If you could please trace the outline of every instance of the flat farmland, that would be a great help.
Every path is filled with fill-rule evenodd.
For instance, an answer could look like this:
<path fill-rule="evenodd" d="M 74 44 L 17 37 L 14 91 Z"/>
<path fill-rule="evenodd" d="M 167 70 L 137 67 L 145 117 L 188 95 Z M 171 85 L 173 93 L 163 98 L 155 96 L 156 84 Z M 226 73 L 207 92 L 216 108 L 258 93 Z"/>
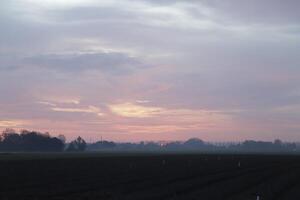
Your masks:
<path fill-rule="evenodd" d="M 255 199 L 259 196 L 259 200 L 268 199 L 300 199 L 300 156 L 292 155 L 269 155 L 203 154 L 195 153 L 185 154 L 125 153 L 115 153 L 49 154 L 13 154 L 0 154 L 0 179 L 1 183 L 0 194 L 0 199 L 70 199 L 74 200 L 79 199 L 141 199 L 145 200 L 164 199 L 203 199 L 207 200 L 218 199 L 241 199 L 246 200 Z"/>

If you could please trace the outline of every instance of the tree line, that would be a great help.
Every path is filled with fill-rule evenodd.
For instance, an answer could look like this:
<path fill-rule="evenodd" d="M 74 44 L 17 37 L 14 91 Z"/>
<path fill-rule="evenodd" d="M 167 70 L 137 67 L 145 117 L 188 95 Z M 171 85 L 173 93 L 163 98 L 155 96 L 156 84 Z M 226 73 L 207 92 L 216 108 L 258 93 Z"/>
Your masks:
<path fill-rule="evenodd" d="M 0 152 L 72 152 L 95 151 L 191 151 L 214 152 L 255 152 L 259 153 L 268 152 L 300 152 L 299 144 L 283 142 L 277 139 L 272 142 L 248 140 L 238 143 L 224 143 L 220 144 L 214 143 L 209 143 L 197 138 L 192 138 L 186 141 L 178 141 L 162 143 L 158 142 L 122 143 L 118 143 L 111 141 L 107 141 L 103 140 L 87 144 L 84 139 L 80 136 L 71 142 L 67 143 L 64 135 L 60 135 L 56 137 L 52 137 L 49 133 L 40 133 L 42 132 L 24 130 L 17 132 L 12 129 L 5 129 L 0 136 Z"/>
<path fill-rule="evenodd" d="M 237 153 L 265 153 L 263 152 L 272 153 L 285 153 L 300 152 L 299 146 L 295 143 L 282 142 L 282 141 L 277 139 L 272 142 L 266 141 L 261 141 L 247 140 L 242 142 L 232 143 L 209 143 L 197 138 L 192 138 L 185 141 L 178 141 L 159 143 L 161 142 L 151 142 L 129 143 L 117 143 L 110 141 L 99 141 L 88 145 L 86 150 L 93 151 L 111 150 L 120 151 L 192 151 L 211 152 L 220 153 L 218 152 Z"/>
<path fill-rule="evenodd" d="M 79 137 L 73 141 L 66 145 L 66 140 L 64 135 L 60 135 L 56 137 L 51 137 L 49 133 L 43 133 L 35 131 L 21 130 L 19 133 L 12 129 L 5 129 L 0 136 L 0 151 L 3 152 L 61 152 L 65 151 L 74 152 L 85 151 L 87 145 L 85 141 L 80 137 Z"/>

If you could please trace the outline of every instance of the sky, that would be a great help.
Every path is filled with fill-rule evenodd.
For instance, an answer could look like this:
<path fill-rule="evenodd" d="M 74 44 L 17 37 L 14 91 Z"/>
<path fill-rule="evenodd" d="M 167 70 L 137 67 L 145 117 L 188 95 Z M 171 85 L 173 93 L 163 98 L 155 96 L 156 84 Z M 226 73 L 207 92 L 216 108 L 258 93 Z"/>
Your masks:
<path fill-rule="evenodd" d="M 80 135 L 88 141 L 95 141 L 101 138 L 114 141 L 183 140 L 194 137 L 209 141 L 239 141 L 247 139 L 264 140 L 273 140 L 277 138 L 287 141 L 300 141 L 300 1 L 294 0 L 158 0 L 0 0 L 0 131 L 7 128 L 37 130 L 55 135 L 63 134 L 70 140 Z"/>

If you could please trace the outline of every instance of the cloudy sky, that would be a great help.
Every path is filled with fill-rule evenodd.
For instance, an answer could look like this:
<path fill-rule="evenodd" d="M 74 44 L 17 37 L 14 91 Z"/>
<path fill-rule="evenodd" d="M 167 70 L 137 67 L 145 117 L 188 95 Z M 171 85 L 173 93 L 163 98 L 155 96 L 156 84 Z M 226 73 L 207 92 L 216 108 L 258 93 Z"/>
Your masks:
<path fill-rule="evenodd" d="M 300 141 L 300 1 L 292 0 L 164 0 L 0 0 L 0 130 L 8 128 L 48 131 L 53 135 L 65 134 L 69 140 L 79 135 L 89 140 L 98 140 L 101 136 L 105 139 L 119 141 L 161 140 L 182 140 L 192 137 L 197 137 L 210 141 L 237 141 L 245 139 L 270 140 L 277 138 L 289 141 Z"/>

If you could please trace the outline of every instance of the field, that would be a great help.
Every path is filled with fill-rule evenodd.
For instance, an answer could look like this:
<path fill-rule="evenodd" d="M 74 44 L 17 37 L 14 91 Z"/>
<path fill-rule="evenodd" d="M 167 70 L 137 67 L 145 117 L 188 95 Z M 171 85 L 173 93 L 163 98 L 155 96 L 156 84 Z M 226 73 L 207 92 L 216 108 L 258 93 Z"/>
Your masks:
<path fill-rule="evenodd" d="M 1 184 L 0 199 L 62 199 L 66 200 L 87 199 L 140 199 L 144 200 L 167 199 L 202 199 L 206 200 L 221 199 L 232 199 L 255 200 L 259 194 L 260 200 L 269 199 L 300 199 L 300 156 L 286 155 L 228 155 L 182 154 L 146 154 L 138 153 L 134 154 L 102 153 L 86 153 L 82 154 L 0 154 L 0 178 Z"/>

